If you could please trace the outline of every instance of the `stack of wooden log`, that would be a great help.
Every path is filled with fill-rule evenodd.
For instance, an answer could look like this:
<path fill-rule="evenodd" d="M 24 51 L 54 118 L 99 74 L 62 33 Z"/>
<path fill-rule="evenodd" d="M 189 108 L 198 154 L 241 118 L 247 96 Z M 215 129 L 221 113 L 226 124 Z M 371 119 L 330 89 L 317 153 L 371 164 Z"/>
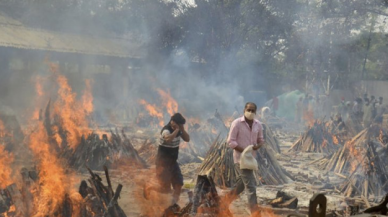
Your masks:
<path fill-rule="evenodd" d="M 267 145 L 267 147 L 271 148 L 274 152 L 279 153 L 281 153 L 280 147 L 278 139 L 275 135 L 273 131 L 272 131 L 270 127 L 265 124 L 262 124 L 263 128 L 265 141 Z"/>
<path fill-rule="evenodd" d="M 177 212 L 173 213 L 168 213 L 168 208 L 165 212 L 163 216 L 197 216 L 198 213 L 202 216 L 221 216 L 230 217 L 234 215 L 229 211 L 228 206 L 230 204 L 222 204 L 221 199 L 217 193 L 216 186 L 213 181 L 211 177 L 203 176 L 198 176 L 195 188 L 193 193 L 189 191 L 189 203 L 183 208 Z"/>
<path fill-rule="evenodd" d="M 111 131 L 111 136 L 109 140 L 106 134 L 102 134 L 102 138 L 98 135 L 93 133 L 89 134 L 86 139 L 83 135 L 79 145 L 74 149 L 68 149 L 62 154 L 62 158 L 66 159 L 70 166 L 78 170 L 83 170 L 86 166 L 94 170 L 98 170 L 105 166 L 111 167 L 122 163 L 133 166 L 133 167 L 144 168 L 147 166 L 146 162 L 142 159 L 130 141 L 127 137 L 123 131 L 120 137 L 120 135 L 116 128 L 116 132 Z"/>
<path fill-rule="evenodd" d="M 233 151 L 225 141 L 217 138 L 213 143 L 203 162 L 199 168 L 199 175 L 206 175 L 212 178 L 217 186 L 224 187 L 232 187 L 236 180 L 237 176 L 234 168 L 233 155 Z M 277 185 L 284 184 L 288 182 L 289 178 L 293 179 L 279 164 L 274 156 L 274 151 L 270 148 L 261 148 L 258 152 L 257 150 L 255 157 L 258 163 L 258 169 L 256 173 L 257 181 L 263 184 L 270 185 Z"/>
<path fill-rule="evenodd" d="M 79 188 L 79 192 L 84 200 L 80 211 L 81 216 L 97 216 L 126 217 L 126 215 L 118 204 L 118 200 L 123 186 L 119 184 L 114 192 L 107 167 L 104 167 L 106 181 L 109 186 L 105 186 L 102 182 L 102 179 L 95 173 L 88 168 L 88 170 L 91 176 L 88 180 L 90 187 L 88 185 L 86 181 L 82 181 Z"/>
<path fill-rule="evenodd" d="M 302 135 L 300 137 L 291 147 L 289 151 L 298 152 L 307 152 L 324 153 L 329 154 L 333 153 L 338 150 L 339 146 L 334 144 L 333 140 L 333 136 L 328 131 L 325 122 L 319 121 L 321 120 L 316 120 L 312 126 L 308 128 L 308 130 Z"/>
<path fill-rule="evenodd" d="M 345 179 L 339 190 L 347 196 L 351 196 L 358 195 L 366 198 L 370 195 L 380 196 L 384 190 L 388 190 L 388 171 L 386 163 L 387 143 L 385 139 L 387 134 L 387 130 L 378 125 L 374 125 L 362 131 L 351 140 L 346 143 L 345 146 L 333 154 L 328 158 L 319 160 L 316 164 L 322 169 L 329 171 L 332 171 L 339 176 Z"/>
<path fill-rule="evenodd" d="M 158 145 L 155 139 L 145 139 L 139 149 L 138 147 L 138 152 L 141 158 L 145 160 L 148 165 L 154 165 L 155 163 L 157 153 Z"/>
<path fill-rule="evenodd" d="M 69 193 L 64 195 L 62 205 L 58 206 L 54 214 L 47 213 L 47 216 L 62 217 L 76 217 L 80 216 L 85 217 L 109 216 L 114 217 L 126 217 L 126 215 L 117 203 L 122 187 L 120 183 L 114 192 L 113 189 L 107 168 L 105 168 L 106 179 L 108 186 L 103 185 L 101 177 L 89 170 L 91 176 L 88 180 L 89 186 L 86 181 L 82 181 L 79 188 L 80 200 L 75 195 L 69 196 Z M 37 171 L 33 169 L 32 170 L 22 169 L 22 180 L 18 185 L 14 184 L 10 185 L 4 189 L 0 189 L 0 216 L 35 216 L 35 209 L 33 201 L 38 194 L 39 188 L 35 187 L 39 180 L 39 176 Z"/>
<path fill-rule="evenodd" d="M 62 127 L 60 121 L 56 121 L 55 117 L 51 121 L 50 108 L 50 102 L 46 105 L 43 121 L 48 137 L 48 141 L 57 151 L 58 155 L 66 161 L 73 168 L 77 170 L 84 170 L 88 167 L 94 170 L 99 170 L 104 166 L 110 166 L 122 163 L 134 166 L 144 168 L 147 166 L 145 161 L 141 158 L 129 139 L 123 131 L 121 132 L 121 136 L 117 129 L 113 133 L 112 129 L 110 132 L 111 136 L 110 138 L 105 134 L 102 135 L 102 139 L 99 135 L 92 132 L 87 137 L 84 135 L 78 135 L 81 136 L 80 144 L 77 145 L 75 149 L 70 148 L 67 141 L 68 133 Z M 56 137 L 60 137 L 61 144 L 58 145 Z M 53 129 L 58 129 L 55 133 Z"/>

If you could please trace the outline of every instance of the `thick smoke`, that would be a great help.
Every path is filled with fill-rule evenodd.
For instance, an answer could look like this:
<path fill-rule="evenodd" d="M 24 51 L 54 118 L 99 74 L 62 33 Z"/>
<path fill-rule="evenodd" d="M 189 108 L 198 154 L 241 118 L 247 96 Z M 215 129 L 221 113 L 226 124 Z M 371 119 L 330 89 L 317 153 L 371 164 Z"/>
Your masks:
<path fill-rule="evenodd" d="M 169 27 L 173 25 L 171 18 L 155 9 L 151 4 L 144 4 L 142 8 L 138 8 L 138 13 L 147 14 L 158 13 L 153 20 L 146 22 L 128 19 L 126 25 L 133 28 L 132 36 L 141 42 L 143 57 L 134 64 L 132 60 L 128 60 L 128 67 L 126 71 L 117 67 L 104 68 L 101 58 L 88 57 L 81 60 L 83 65 L 95 65 L 86 72 L 70 66 L 66 67 L 61 73 L 67 77 L 72 87 L 80 96 L 85 87 L 85 79 L 93 80 L 92 84 L 95 108 L 95 119 L 104 123 L 113 122 L 119 122 L 125 112 L 127 119 L 133 121 L 138 113 L 145 109 L 138 102 L 141 98 L 152 104 L 160 106 L 160 97 L 156 90 L 161 89 L 169 92 L 179 105 L 179 110 L 188 116 L 205 119 L 213 115 L 216 109 L 223 115 L 228 116 L 235 111 L 241 112 L 245 100 L 254 101 L 261 106 L 268 98 L 301 85 L 300 81 L 294 81 L 295 85 L 289 84 L 288 76 L 281 73 L 270 72 L 268 66 L 257 64 L 264 55 L 265 49 L 249 49 L 240 45 L 232 46 L 227 50 L 231 53 L 223 53 L 216 65 L 210 64 L 212 59 L 204 61 L 192 57 L 188 48 L 197 45 L 203 47 L 204 43 L 201 38 L 191 34 L 188 40 L 168 52 L 153 52 L 157 43 Z M 335 61 L 335 57 L 341 57 L 345 59 L 349 57 L 347 49 L 342 49 L 347 44 L 354 42 L 357 38 L 331 36 L 327 38 L 332 32 L 339 32 L 333 28 L 354 24 L 344 23 L 343 19 L 329 19 L 323 14 L 312 14 L 311 9 L 320 6 L 310 4 L 309 8 L 305 6 L 290 8 L 287 13 L 296 15 L 300 14 L 300 18 L 290 31 L 290 41 L 279 40 L 277 45 L 281 51 L 274 56 L 281 62 L 288 50 L 281 50 L 286 46 L 292 47 L 297 45 L 305 49 L 288 56 L 295 59 L 295 67 L 284 66 L 280 69 L 292 76 L 298 69 L 298 64 L 307 65 L 305 70 L 310 71 L 307 79 L 313 78 L 325 80 L 330 72 L 334 78 L 343 70 Z M 9 70 L 1 70 L 0 102 L 21 116 L 34 105 L 34 98 L 36 94 L 34 80 L 37 75 L 49 75 L 44 59 L 50 59 L 50 53 L 37 58 L 31 58 L 35 62 L 30 64 L 28 54 L 22 59 L 13 58 Z M 62 15 L 56 22 L 58 31 L 67 31 L 85 34 L 92 32 L 94 37 L 112 37 L 111 31 L 101 27 L 109 23 L 114 23 L 116 16 L 102 22 L 98 18 L 98 7 L 93 7 L 89 11 L 81 7 L 68 12 L 67 16 Z M 178 21 L 185 11 L 185 7 L 196 7 L 193 1 L 184 1 L 170 11 Z M 86 13 L 94 15 L 88 24 L 76 22 L 76 18 L 82 9 Z M 205 24 L 192 21 L 186 29 L 193 32 L 206 28 Z M 328 44 L 333 47 L 331 54 L 325 54 L 323 48 Z M 276 83 L 269 81 L 265 74 L 274 73 Z M 328 28 L 319 35 L 312 35 L 314 29 Z M 277 9 L 275 5 L 269 5 L 267 9 L 271 15 Z M 40 26 L 36 23 L 26 22 L 32 26 Z M 123 16 L 134 17 L 131 13 L 123 14 Z M 26 21 L 26 14 L 19 19 Z M 344 30 L 343 35 L 352 36 Z M 290 89 L 284 89 L 285 84 L 289 85 Z M 33 12 L 38 14 L 38 9 L 34 8 Z M 30 71 L 26 71 L 25 66 L 29 66 Z M 320 80 L 317 84 L 323 89 Z M 101 0 L 101 5 L 108 2 Z M 241 13 L 237 8 L 234 12 Z M 369 23 L 362 25 L 368 27 Z M 118 3 L 115 7 L 120 8 Z M 243 53 L 239 52 L 244 49 Z"/>

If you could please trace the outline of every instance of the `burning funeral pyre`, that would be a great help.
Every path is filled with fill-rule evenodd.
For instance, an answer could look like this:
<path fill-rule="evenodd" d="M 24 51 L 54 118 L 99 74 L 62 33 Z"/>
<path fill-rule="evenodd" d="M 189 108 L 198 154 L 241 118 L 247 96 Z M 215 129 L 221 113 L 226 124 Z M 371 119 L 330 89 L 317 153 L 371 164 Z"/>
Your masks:
<path fill-rule="evenodd" d="M 115 132 L 111 131 L 111 136 L 109 140 L 107 134 L 103 134 L 101 139 L 98 134 L 93 133 L 89 134 L 86 139 L 83 135 L 80 143 L 73 152 L 71 149 L 64 153 L 62 157 L 65 159 L 67 159 L 69 164 L 72 168 L 80 170 L 85 169 L 85 165 L 86 166 L 94 170 L 98 170 L 105 166 L 109 167 L 121 164 L 130 165 L 134 168 L 145 168 L 147 165 L 145 161 L 140 157 L 137 151 L 133 146 L 130 141 L 127 137 L 123 131 L 121 137 L 118 131 Z"/>
<path fill-rule="evenodd" d="M 113 190 L 107 168 L 105 168 L 106 179 L 108 186 L 103 185 L 101 177 L 89 170 L 91 177 L 86 181 L 81 181 L 78 192 L 66 192 L 63 196 L 58 195 L 54 192 L 45 192 L 48 194 L 44 201 L 42 201 L 43 191 L 47 191 L 43 182 L 42 172 L 35 169 L 29 169 L 23 168 L 20 173 L 21 179 L 18 184 L 14 183 L 0 189 L 0 215 L 21 217 L 28 216 L 47 216 L 70 217 L 93 217 L 104 216 L 127 217 L 118 204 L 117 201 L 123 186 L 120 183 L 114 191 Z"/>
<path fill-rule="evenodd" d="M 328 158 L 315 162 L 320 168 L 328 171 L 332 171 L 340 176 L 346 178 L 345 182 L 341 185 L 339 190 L 346 196 L 353 196 L 357 195 L 367 198 L 372 195 L 375 196 L 381 196 L 384 191 L 388 190 L 388 172 L 386 164 L 387 142 L 387 130 L 376 124 L 362 131 L 352 139 L 345 144 L 345 146 L 334 153 Z"/>
<path fill-rule="evenodd" d="M 308 129 L 305 133 L 301 135 L 299 139 L 292 145 L 289 151 L 300 152 L 309 152 L 324 153 L 329 154 L 335 152 L 338 148 L 338 140 L 334 135 L 330 134 L 326 126 L 326 123 L 319 120 L 315 120 L 315 121 Z"/>
<path fill-rule="evenodd" d="M 199 175 L 206 175 L 212 178 L 217 186 L 224 187 L 232 187 L 236 180 L 236 174 L 234 168 L 233 155 L 233 151 L 225 141 L 217 138 L 213 143 L 205 159 L 201 165 L 199 169 Z M 267 146 L 269 147 L 259 149 L 255 157 L 258 163 L 259 168 L 258 168 L 256 176 L 258 183 L 269 185 L 278 185 L 287 183 L 289 179 L 293 179 L 279 164 L 274 156 L 274 152 L 271 147 Z"/>

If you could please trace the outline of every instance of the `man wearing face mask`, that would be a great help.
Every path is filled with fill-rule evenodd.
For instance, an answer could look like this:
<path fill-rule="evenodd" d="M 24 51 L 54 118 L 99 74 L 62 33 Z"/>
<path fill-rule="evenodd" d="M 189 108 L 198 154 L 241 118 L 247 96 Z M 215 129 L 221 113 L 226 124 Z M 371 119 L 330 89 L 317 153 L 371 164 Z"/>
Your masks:
<path fill-rule="evenodd" d="M 247 146 L 253 145 L 253 150 L 255 151 L 262 147 L 264 143 L 263 128 L 260 122 L 255 118 L 257 107 L 255 103 L 249 102 L 245 104 L 244 112 L 244 116 L 238 118 L 232 122 L 227 142 L 228 142 L 229 146 L 234 149 L 233 154 L 234 164 L 238 177 L 233 190 L 229 194 L 225 196 L 226 203 L 229 204 L 238 197 L 238 195 L 244 191 L 244 188 L 247 191 L 249 207 L 253 217 L 258 211 L 257 205 L 256 188 L 256 181 L 253 170 L 245 169 L 240 169 L 240 158 L 242 153 Z"/>

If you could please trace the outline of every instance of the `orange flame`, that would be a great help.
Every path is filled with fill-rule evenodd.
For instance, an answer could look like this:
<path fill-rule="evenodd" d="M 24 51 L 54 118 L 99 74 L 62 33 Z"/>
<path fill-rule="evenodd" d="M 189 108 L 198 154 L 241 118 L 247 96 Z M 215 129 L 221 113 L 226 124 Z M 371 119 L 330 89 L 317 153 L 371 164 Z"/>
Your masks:
<path fill-rule="evenodd" d="M 161 97 L 162 101 L 162 105 L 166 107 L 167 111 L 171 116 L 178 111 L 178 104 L 175 99 L 171 96 L 169 92 L 166 92 L 160 89 L 157 89 L 158 92 Z"/>
<path fill-rule="evenodd" d="M 93 103 L 93 98 L 92 91 L 91 82 L 88 78 L 85 82 L 86 89 L 85 87 L 84 93 L 82 97 L 82 102 L 83 106 L 82 106 L 87 114 L 88 115 L 93 112 L 94 108 Z"/>
<path fill-rule="evenodd" d="M 6 130 L 3 122 L 0 118 L 0 137 L 4 137 L 6 133 Z"/>
<path fill-rule="evenodd" d="M 0 169 L 1 167 L 0 174 L 0 189 L 3 189 L 14 182 L 11 176 L 12 172 L 12 170 L 11 165 L 14 159 L 13 154 L 7 152 L 2 144 L 0 144 Z"/>
<path fill-rule="evenodd" d="M 39 217 L 42 216 L 54 216 L 55 212 L 59 210 L 64 200 L 66 194 L 76 192 L 73 188 L 72 190 L 73 182 L 71 175 L 65 173 L 65 169 L 61 166 L 63 165 L 55 155 L 53 150 L 50 149 L 49 140 L 42 122 L 40 122 L 36 131 L 31 133 L 29 141 L 29 146 L 38 162 L 39 176 L 39 183 L 37 191 L 32 193 L 35 195 L 34 200 L 34 212 L 33 216 Z"/>
<path fill-rule="evenodd" d="M 310 127 L 314 125 L 315 121 L 313 111 L 309 110 L 305 111 L 303 113 L 303 118 L 305 121 L 307 126 L 311 126 Z"/>
<path fill-rule="evenodd" d="M 51 64 L 51 68 L 52 72 L 56 75 L 56 80 L 59 86 L 58 90 L 58 94 L 59 98 L 54 103 L 54 111 L 56 116 L 60 117 L 60 123 L 63 128 L 67 133 L 67 138 L 68 146 L 74 149 L 80 143 L 81 135 L 88 133 L 87 126 L 88 128 L 88 123 L 86 119 L 86 115 L 84 111 L 82 103 L 78 102 L 76 99 L 76 93 L 73 92 L 70 86 L 66 77 L 60 74 L 59 73 L 57 64 Z"/>
<path fill-rule="evenodd" d="M 333 140 L 333 144 L 338 145 L 339 143 L 338 139 L 334 134 L 332 137 Z"/>
<path fill-rule="evenodd" d="M 164 124 L 163 119 L 163 115 L 160 111 L 156 106 L 149 103 L 143 99 L 139 100 L 139 103 L 145 107 L 145 108 L 148 112 L 150 116 L 158 118 L 159 122 L 159 126 L 163 126 Z"/>

